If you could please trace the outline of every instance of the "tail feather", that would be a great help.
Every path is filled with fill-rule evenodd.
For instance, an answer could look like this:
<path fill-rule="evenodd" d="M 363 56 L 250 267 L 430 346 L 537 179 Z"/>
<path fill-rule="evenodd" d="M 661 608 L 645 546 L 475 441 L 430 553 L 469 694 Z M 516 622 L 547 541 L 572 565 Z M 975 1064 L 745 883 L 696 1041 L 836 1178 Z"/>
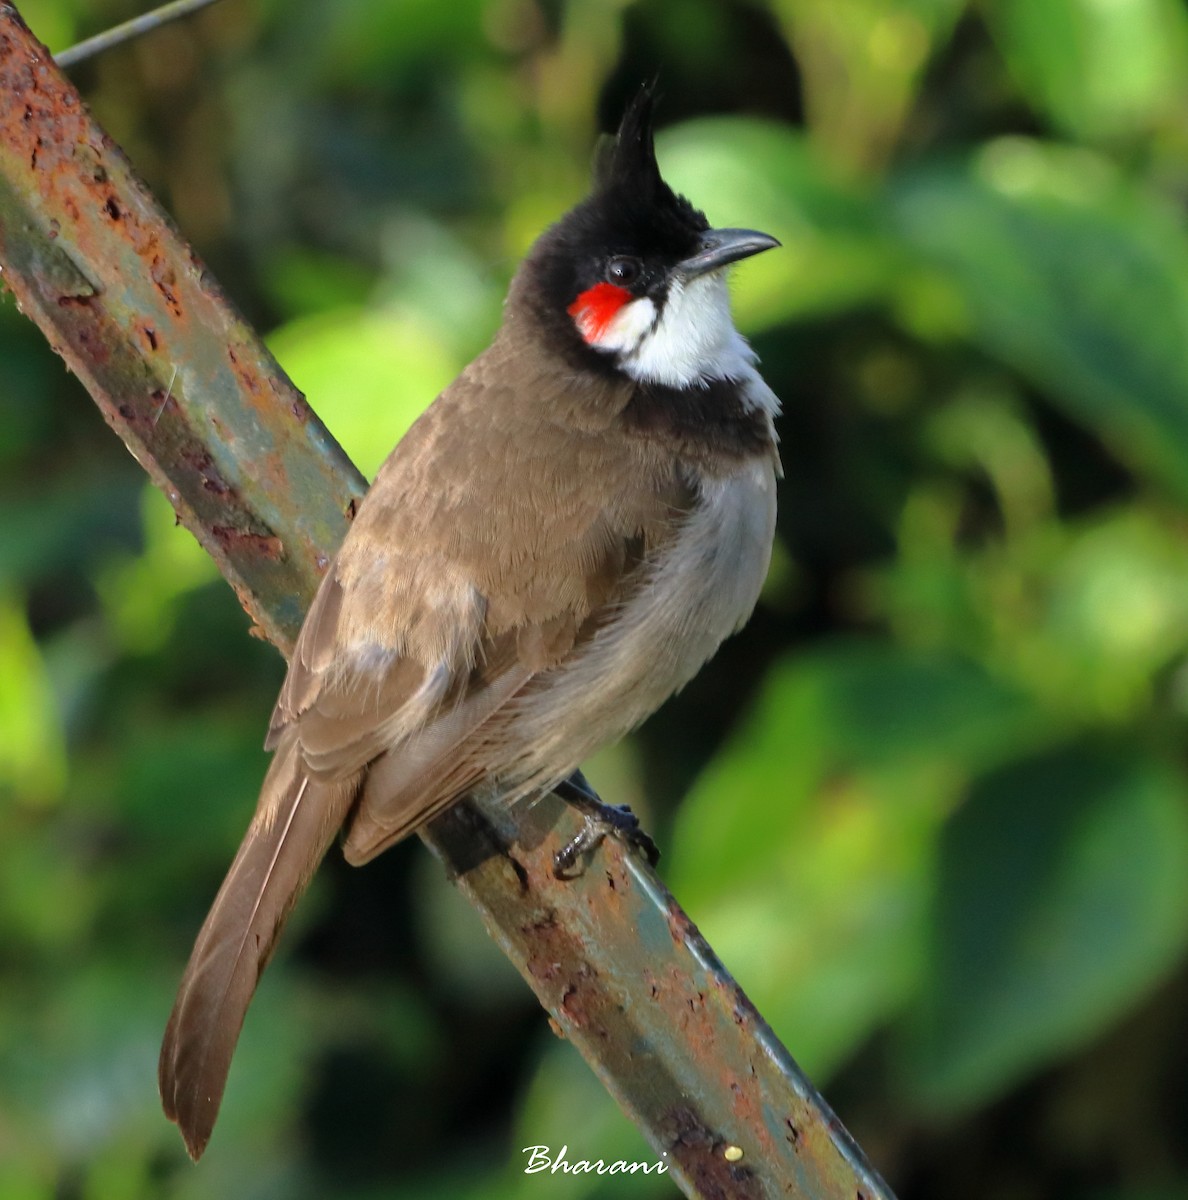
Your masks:
<path fill-rule="evenodd" d="M 357 781 L 325 783 L 310 780 L 301 768 L 300 754 L 293 745 L 279 749 L 263 789 L 259 808 L 197 939 L 165 1033 L 157 1072 L 165 1114 L 178 1124 L 191 1156 L 196 1160 L 206 1147 L 218 1113 L 232 1057 L 249 1003 L 289 914 L 344 820 L 354 797 Z"/>

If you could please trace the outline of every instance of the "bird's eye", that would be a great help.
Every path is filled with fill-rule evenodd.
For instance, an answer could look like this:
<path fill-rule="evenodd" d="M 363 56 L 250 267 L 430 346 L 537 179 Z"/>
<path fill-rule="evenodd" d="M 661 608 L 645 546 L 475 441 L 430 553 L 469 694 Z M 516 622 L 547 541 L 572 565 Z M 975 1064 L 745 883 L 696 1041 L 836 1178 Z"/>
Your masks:
<path fill-rule="evenodd" d="M 642 263 L 636 258 L 628 256 L 617 256 L 610 259 L 607 265 L 606 272 L 607 281 L 621 287 L 628 287 L 637 280 L 642 272 Z"/>

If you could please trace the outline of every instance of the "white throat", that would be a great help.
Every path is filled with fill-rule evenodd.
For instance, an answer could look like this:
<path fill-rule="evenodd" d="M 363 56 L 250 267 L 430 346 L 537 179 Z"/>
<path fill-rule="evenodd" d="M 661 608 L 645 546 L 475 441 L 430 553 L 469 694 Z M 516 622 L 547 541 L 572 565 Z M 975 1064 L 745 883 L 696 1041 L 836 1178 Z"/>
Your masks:
<path fill-rule="evenodd" d="M 661 311 L 650 298 L 639 298 L 624 305 L 591 345 L 617 354 L 621 368 L 640 383 L 654 383 L 682 389 L 725 378 L 747 383 L 744 395 L 755 407 L 776 413 L 779 403 L 755 370 L 757 356 L 733 324 L 725 272 L 717 271 L 686 283 L 674 279 Z"/>

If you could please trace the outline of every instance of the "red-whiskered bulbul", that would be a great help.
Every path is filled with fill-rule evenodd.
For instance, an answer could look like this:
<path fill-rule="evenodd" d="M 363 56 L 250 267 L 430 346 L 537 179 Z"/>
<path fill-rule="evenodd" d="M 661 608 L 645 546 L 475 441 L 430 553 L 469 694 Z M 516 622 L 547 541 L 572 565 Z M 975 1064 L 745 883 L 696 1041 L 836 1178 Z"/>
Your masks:
<path fill-rule="evenodd" d="M 250 828 L 200 932 L 166 1030 L 158 1071 L 163 1104 L 196 1159 L 209 1140 L 246 1010 L 288 913 L 340 829 L 348 862 L 362 864 L 478 788 L 512 801 L 554 789 L 582 798 L 581 761 L 638 724 L 691 677 L 753 610 L 768 568 L 775 518 L 777 402 L 731 318 L 725 267 L 779 243 L 755 230 L 711 229 L 702 213 L 663 183 L 654 155 L 650 92 L 642 92 L 598 163 L 594 192 L 537 240 L 512 282 L 496 339 L 423 414 L 386 460 L 318 590 L 296 644 L 266 740 L 274 754 Z"/>

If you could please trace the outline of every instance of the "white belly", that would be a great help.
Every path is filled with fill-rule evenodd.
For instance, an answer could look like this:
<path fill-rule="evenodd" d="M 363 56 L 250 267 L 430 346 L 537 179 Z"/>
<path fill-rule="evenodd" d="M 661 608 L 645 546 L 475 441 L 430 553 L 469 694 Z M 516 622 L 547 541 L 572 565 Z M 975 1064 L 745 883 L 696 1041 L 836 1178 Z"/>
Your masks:
<path fill-rule="evenodd" d="M 512 773 L 517 796 L 565 778 L 595 749 L 618 738 L 642 721 L 695 675 L 724 639 L 737 630 L 751 614 L 768 571 L 775 521 L 775 474 L 771 458 L 749 462 L 728 478 L 704 480 L 699 488 L 702 502 L 685 524 L 677 540 L 653 566 L 650 577 L 623 610 L 590 641 L 581 655 L 513 702 L 519 755 Z"/>

